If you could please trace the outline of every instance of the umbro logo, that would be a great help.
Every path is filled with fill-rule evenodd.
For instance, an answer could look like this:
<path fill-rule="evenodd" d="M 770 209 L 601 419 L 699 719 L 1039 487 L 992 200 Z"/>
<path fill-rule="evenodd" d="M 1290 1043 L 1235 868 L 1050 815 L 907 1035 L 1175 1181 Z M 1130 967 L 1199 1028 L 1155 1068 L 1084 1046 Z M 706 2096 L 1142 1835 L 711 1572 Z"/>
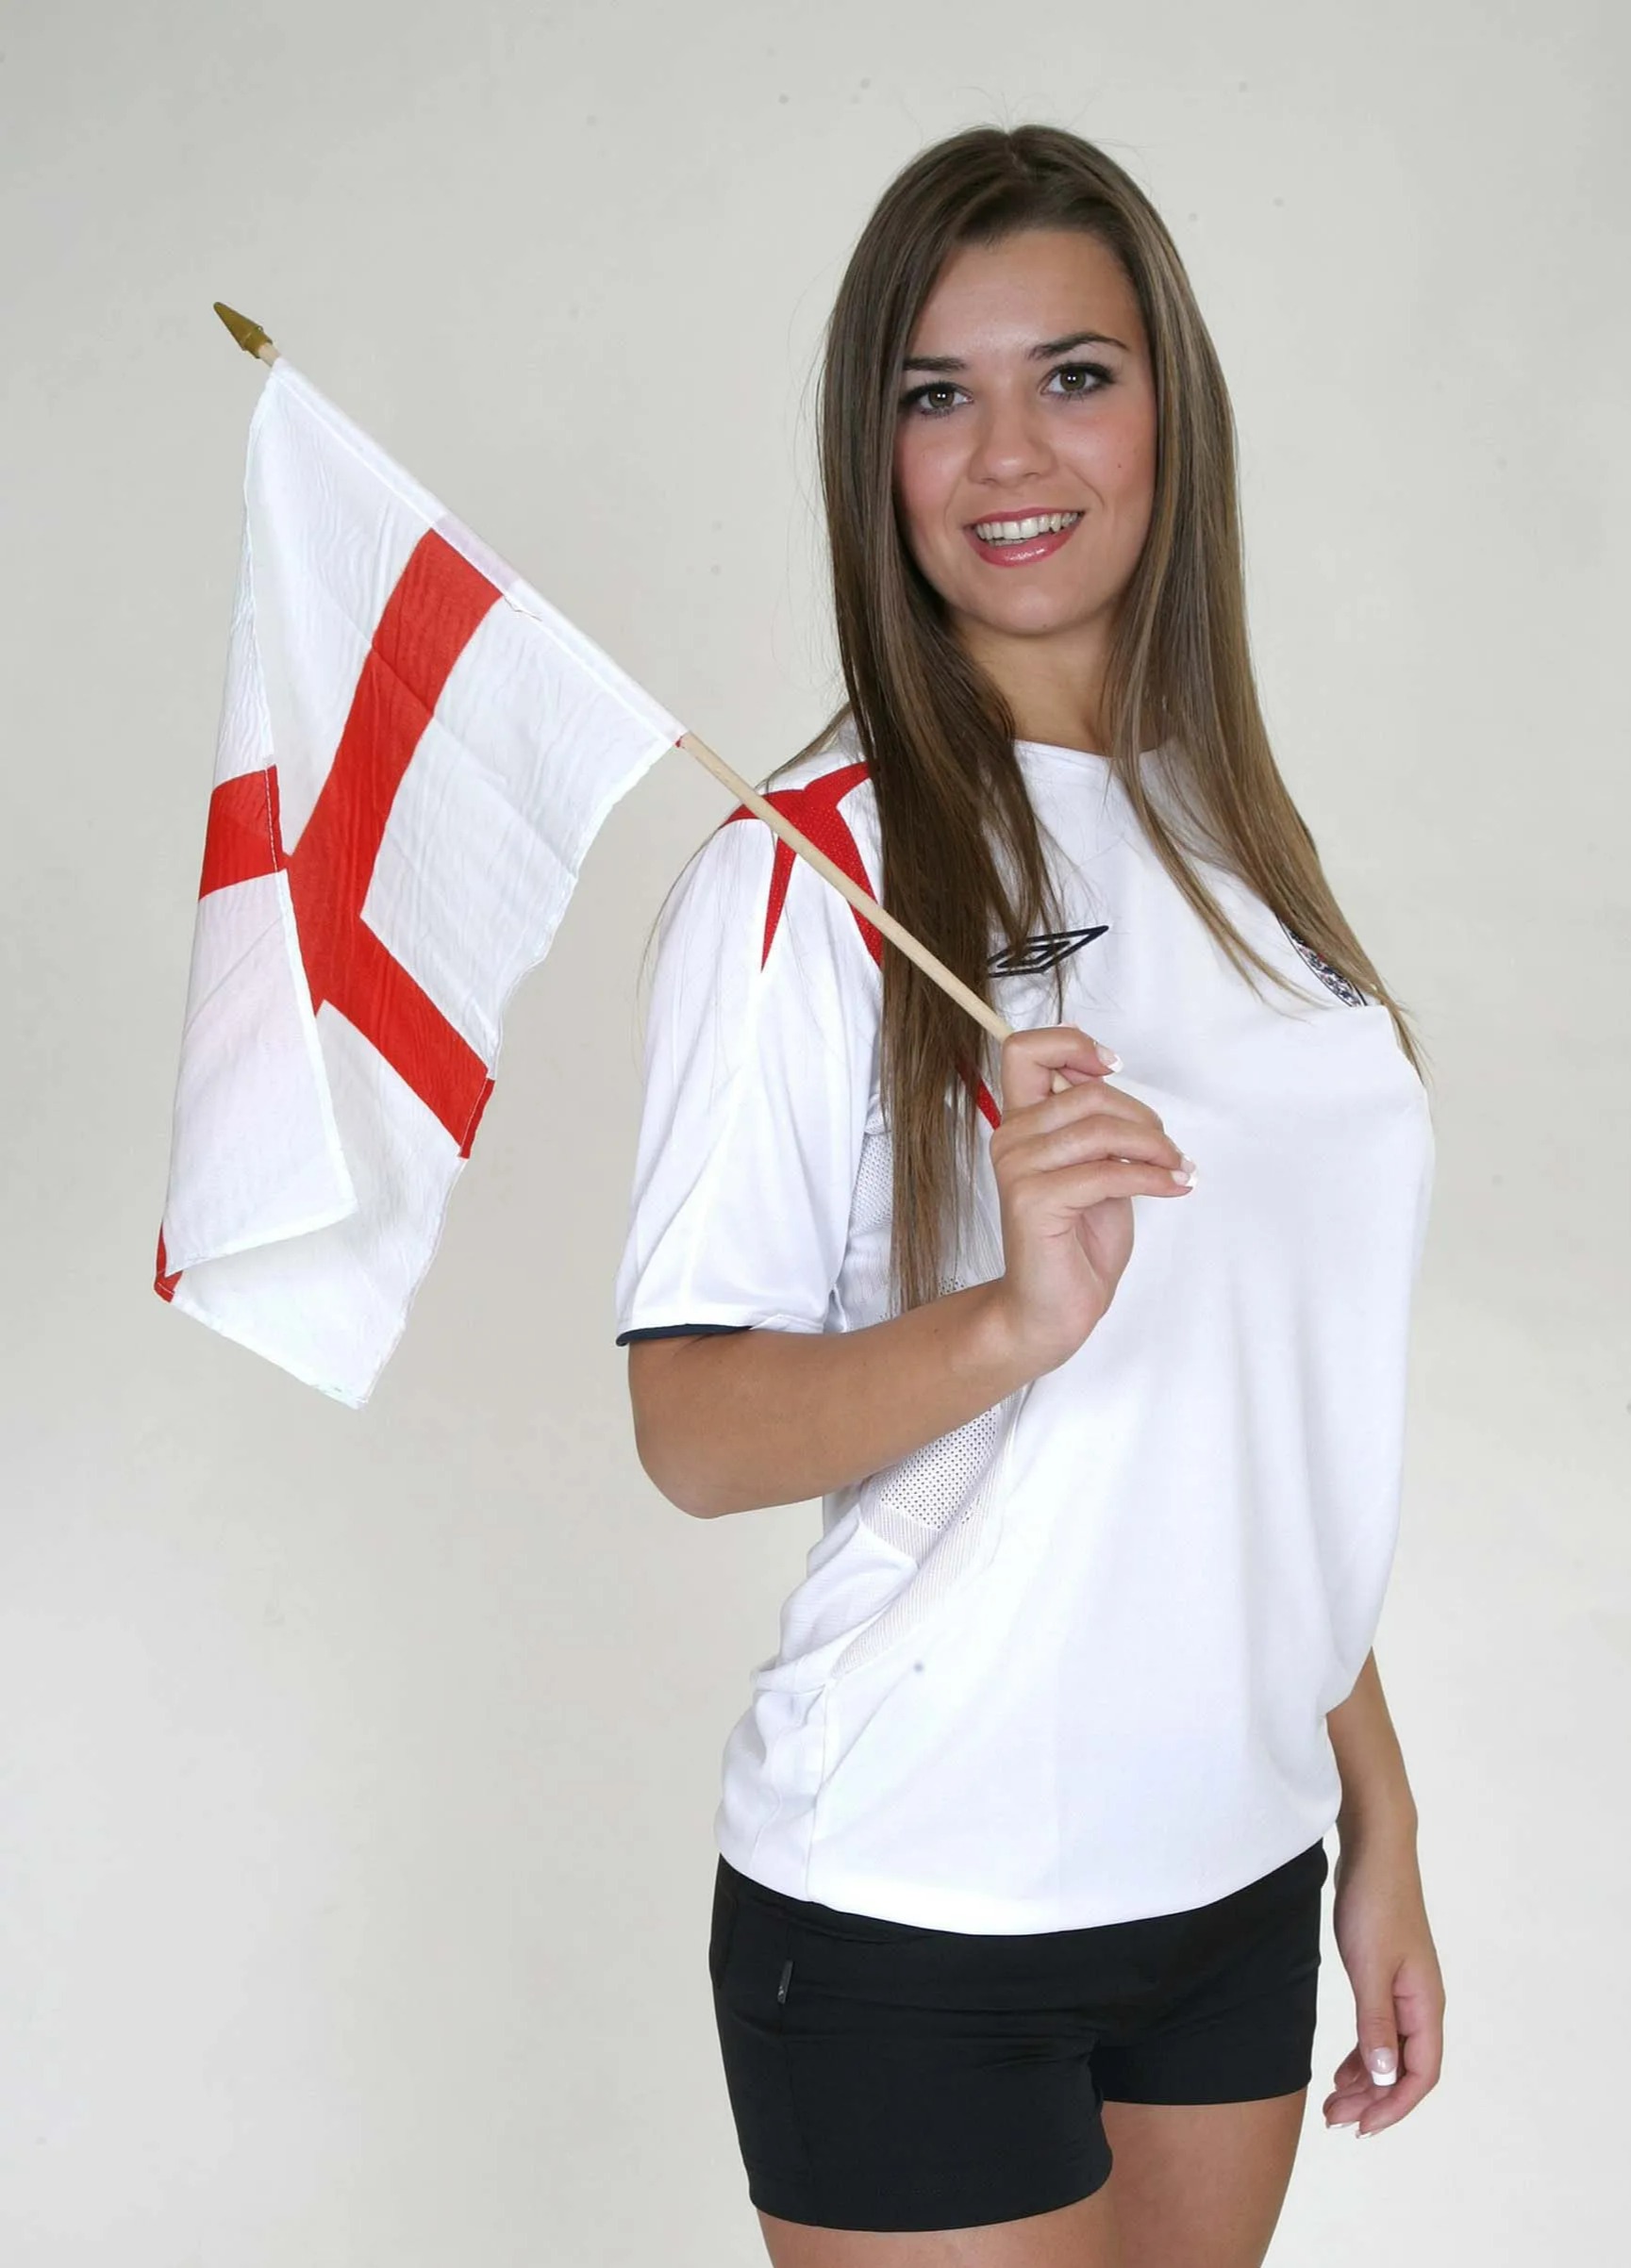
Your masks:
<path fill-rule="evenodd" d="M 1030 974 L 1054 967 L 1108 931 L 1108 922 L 1079 929 L 1040 933 L 992 956 L 987 965 L 992 975 Z"/>

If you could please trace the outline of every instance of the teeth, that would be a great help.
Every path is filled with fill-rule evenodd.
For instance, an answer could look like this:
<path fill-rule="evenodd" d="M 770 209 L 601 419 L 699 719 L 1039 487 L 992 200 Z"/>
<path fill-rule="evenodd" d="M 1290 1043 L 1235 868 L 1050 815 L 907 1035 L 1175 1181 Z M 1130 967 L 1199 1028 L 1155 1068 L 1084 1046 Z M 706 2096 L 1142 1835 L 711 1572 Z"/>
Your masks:
<path fill-rule="evenodd" d="M 1028 540 L 1042 533 L 1058 532 L 1071 525 L 1080 517 L 1079 512 L 1072 511 L 1033 516 L 1018 520 L 997 520 L 975 523 L 974 532 L 982 540 L 998 543 Z"/>

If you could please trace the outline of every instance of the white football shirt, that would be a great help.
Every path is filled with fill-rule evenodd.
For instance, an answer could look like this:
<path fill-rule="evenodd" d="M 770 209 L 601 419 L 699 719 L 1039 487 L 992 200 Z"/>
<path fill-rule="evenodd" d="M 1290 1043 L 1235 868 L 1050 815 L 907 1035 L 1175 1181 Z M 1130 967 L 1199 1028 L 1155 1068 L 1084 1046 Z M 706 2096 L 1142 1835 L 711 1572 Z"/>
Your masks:
<path fill-rule="evenodd" d="M 1066 930 L 995 961 L 994 1002 L 1016 1028 L 1055 1023 L 1049 964 L 1064 960 L 1065 1017 L 1122 1055 L 1110 1083 L 1148 1102 L 1199 1170 L 1190 1194 L 1135 1199 L 1135 1247 L 1109 1310 L 1075 1354 L 972 1422 L 824 1501 L 822 1529 L 724 1750 L 716 1841 L 733 1866 L 774 1889 L 842 1909 L 964 1932 L 1026 1932 L 1113 1923 L 1201 1906 L 1270 1872 L 1333 1827 L 1341 1789 L 1324 1716 L 1350 1694 L 1374 1637 L 1398 1532 L 1409 1311 L 1425 1233 L 1435 1149 L 1426 1095 L 1381 1005 L 1354 991 L 1220 866 L 1203 869 L 1233 920 L 1297 988 L 1255 990 L 1235 971 L 1156 858 L 1107 759 L 1025 741 L 1017 750 L 1062 892 Z M 682 876 L 661 924 L 645 1037 L 645 1096 L 627 1240 L 615 1285 L 619 1339 L 685 1328 L 853 1331 L 886 1318 L 890 1172 L 877 1079 L 881 991 L 877 932 L 758 819 L 741 810 L 719 826 Z M 878 894 L 880 846 L 873 796 L 848 728 L 777 781 L 787 816 Z M 948 1270 L 947 1288 L 1002 1273 L 1000 1216 L 988 1143 L 982 1118 L 974 1225 Z"/>

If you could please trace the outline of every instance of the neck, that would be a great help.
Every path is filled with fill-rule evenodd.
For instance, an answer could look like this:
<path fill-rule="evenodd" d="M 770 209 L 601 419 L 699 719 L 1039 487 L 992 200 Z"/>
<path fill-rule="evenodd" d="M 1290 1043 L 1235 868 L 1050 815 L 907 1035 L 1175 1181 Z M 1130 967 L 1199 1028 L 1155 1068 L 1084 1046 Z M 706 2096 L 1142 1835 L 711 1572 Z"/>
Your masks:
<path fill-rule="evenodd" d="M 1017 738 L 1102 753 L 1102 695 L 1107 650 L 1107 627 L 1097 621 L 1073 628 L 1069 633 L 1025 637 L 992 631 L 989 625 L 962 617 L 954 621 L 955 634 L 966 653 L 999 689 L 1013 715 Z"/>

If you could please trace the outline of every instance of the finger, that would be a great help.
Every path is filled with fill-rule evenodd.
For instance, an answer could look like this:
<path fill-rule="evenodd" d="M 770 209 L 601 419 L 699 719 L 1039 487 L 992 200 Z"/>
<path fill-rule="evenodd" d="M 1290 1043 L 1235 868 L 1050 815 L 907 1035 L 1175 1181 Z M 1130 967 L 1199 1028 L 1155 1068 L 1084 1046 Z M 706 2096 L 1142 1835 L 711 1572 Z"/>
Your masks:
<path fill-rule="evenodd" d="M 1107 1071 L 1121 1068 L 1120 1057 L 1107 1046 L 1101 1050 L 1080 1027 L 1063 1025 L 1014 1032 L 1003 1042 L 1000 1077 L 1003 1112 L 1022 1106 L 1087 1079 L 1102 1079 Z"/>
<path fill-rule="evenodd" d="M 1394 2088 L 1379 2089 L 1361 2073 L 1356 2077 L 1342 2077 L 1326 2099 L 1327 2105 L 1338 2104 L 1363 2106 L 1378 2104 L 1392 2095 Z"/>
<path fill-rule="evenodd" d="M 1148 1103 L 1104 1080 L 1076 1083 L 1066 1092 L 1049 1093 L 1024 1106 L 1010 1104 L 990 1138 L 990 1158 L 995 1166 L 1019 1146 L 1059 1129 L 1075 1130 L 1097 1119 L 1115 1119 L 1128 1126 L 1140 1126 L 1166 1139 L 1166 1131 L 1158 1115 Z"/>
<path fill-rule="evenodd" d="M 1339 2126 L 1356 2123 L 1364 2110 L 1374 2105 L 1378 2098 L 1378 2093 L 1359 2063 L 1356 2048 L 1335 2069 L 1333 2090 L 1324 2099 L 1321 2109 L 1328 2126 Z"/>
<path fill-rule="evenodd" d="M 1038 1173 L 1050 1174 L 1070 1166 L 1107 1160 L 1148 1163 L 1173 1169 L 1193 1167 L 1177 1144 L 1151 1116 L 1105 1109 L 1044 1115 L 1039 1105 L 1018 1121 L 998 1150 L 993 1142 L 993 1163 L 1000 1166 L 1010 1187 L 1021 1178 Z"/>
<path fill-rule="evenodd" d="M 1375 2124 L 1392 2124 L 1436 2085 L 1440 2075 L 1442 2052 L 1442 2025 L 1436 2008 L 1423 1997 L 1416 1997 L 1406 2004 L 1406 2021 L 1401 2028 L 1400 2072 L 1396 2083 L 1387 2091 L 1393 2104 L 1390 2112 L 1384 2105 Z"/>
<path fill-rule="evenodd" d="M 1398 2011 L 1402 2067 L 1405 2072 L 1425 2077 L 1430 2084 L 1438 2082 L 1442 2059 L 1444 2002 L 1441 1986 L 1437 1989 L 1408 1980 L 1394 1995 Z"/>
<path fill-rule="evenodd" d="M 1379 2091 L 1376 2104 L 1361 2112 L 1357 2132 L 1362 2135 L 1373 2134 L 1400 2122 L 1431 2089 L 1428 2081 L 1407 2075 L 1385 2091 Z"/>
<path fill-rule="evenodd" d="M 1358 2028 L 1363 2061 L 1377 2090 L 1377 2102 L 1361 2112 L 1357 2131 L 1369 2134 L 1399 2122 L 1437 2082 L 1441 2056 L 1441 2021 L 1433 1997 L 1422 1990 L 1398 1990 L 1396 1978 L 1385 1994 L 1362 1994 Z"/>
<path fill-rule="evenodd" d="M 1156 1116 L 1142 1106 L 1123 1107 L 1126 1100 L 1108 1087 L 1074 1088 L 1068 1097 L 1050 1096 L 1006 1119 L 990 1135 L 990 1161 L 1000 1176 L 1011 1179 L 1019 1172 L 1043 1170 L 1097 1157 L 1144 1157 L 1176 1165 L 1185 1153 Z"/>
<path fill-rule="evenodd" d="M 1346 2115 L 1356 2116 L 1358 2110 L 1378 2099 L 1378 2093 L 1370 2082 L 1362 2080 L 1347 2081 L 1336 2087 L 1326 2098 L 1324 2107 L 1328 2116 L 1335 2106 L 1348 2106 Z"/>
<path fill-rule="evenodd" d="M 1192 1185 L 1185 1175 L 1160 1162 L 1103 1157 L 1075 1166 L 1059 1167 L 1045 1173 L 1024 1175 L 1009 1184 L 1006 1203 L 1016 1228 L 1023 1230 L 1039 1215 L 1042 1235 L 1074 1233 L 1074 1216 L 1112 1199 L 1149 1195 L 1169 1197 L 1188 1195 Z"/>
<path fill-rule="evenodd" d="M 1379 2087 L 1396 2084 L 1399 2071 L 1399 2042 L 1391 1987 L 1367 1999 L 1358 2011 L 1359 2053 L 1367 2073 Z"/>
<path fill-rule="evenodd" d="M 1333 2074 L 1333 2086 L 1336 2093 L 1347 2094 L 1360 2094 L 1368 2095 L 1372 2091 L 1372 2082 L 1360 2063 L 1356 2048 L 1349 2054 L 1337 2067 Z"/>
<path fill-rule="evenodd" d="M 1357 2121 L 1363 2111 L 1375 2105 L 1381 2098 L 1381 2093 L 1367 2075 L 1356 2045 L 1333 2071 L 1333 2090 L 1322 2105 L 1323 2114 L 1329 2126 L 1350 2125 Z"/>
<path fill-rule="evenodd" d="M 1023 1117 L 1031 1124 L 1041 1127 L 1069 1123 L 1097 1110 L 1110 1111 L 1159 1127 L 1162 1119 L 1151 1105 L 1105 1078 L 1073 1082 L 1067 1089 L 1056 1089 L 1025 1104 L 1009 1103 L 1006 1118 Z"/>
<path fill-rule="evenodd" d="M 1356 2129 L 1363 2113 L 1372 2104 L 1366 2097 L 1344 2096 L 1332 2098 L 1322 2108 L 1327 2129 L 1334 2131 Z"/>
<path fill-rule="evenodd" d="M 1373 2132 L 1379 2124 L 1389 2123 L 1391 2106 L 1398 2092 L 1396 2087 L 1381 2089 L 1367 2081 L 1340 2090 L 1327 2098 L 1322 2108 L 1326 2126 L 1333 2130 Z"/>
<path fill-rule="evenodd" d="M 1344 2099 L 1358 2104 L 1356 2132 L 1369 2135 L 1400 2122 L 1437 2083 L 1441 2064 L 1440 2028 L 1430 2007 L 1423 2007 L 1419 2028 L 1402 2030 L 1400 2049 L 1400 2069 L 1394 2082 L 1384 2087 L 1372 2082 L 1368 2090 L 1354 2089 Z M 1352 2057 L 1342 2068 L 1346 2072 L 1356 2061 Z M 1359 2100 L 1363 2092 L 1369 2092 L 1370 2101 Z"/>

